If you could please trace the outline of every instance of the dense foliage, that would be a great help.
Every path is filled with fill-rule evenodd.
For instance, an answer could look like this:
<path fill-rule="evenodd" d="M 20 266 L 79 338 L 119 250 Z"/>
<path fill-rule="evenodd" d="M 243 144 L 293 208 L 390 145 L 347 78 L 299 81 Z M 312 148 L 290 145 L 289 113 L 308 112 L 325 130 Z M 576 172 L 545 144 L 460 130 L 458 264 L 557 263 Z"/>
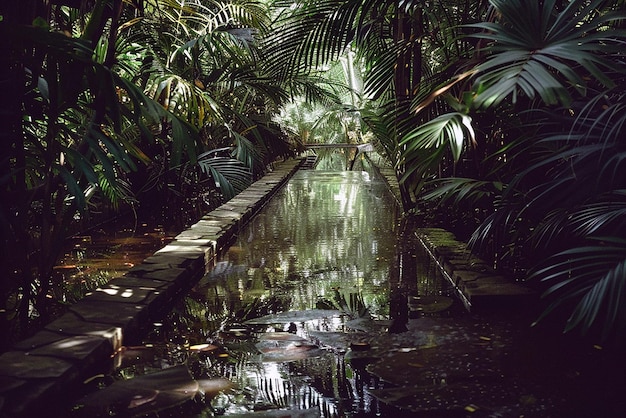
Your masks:
<path fill-rule="evenodd" d="M 548 302 L 544 315 L 564 307 L 569 313 L 564 329 L 579 328 L 617 337 L 626 324 L 626 246 L 624 148 L 625 104 L 624 23 L 626 8 L 622 0 L 503 0 L 460 2 L 322 0 L 295 2 L 279 35 L 290 52 L 283 68 L 322 64 L 341 55 L 350 46 L 362 63 L 364 86 L 361 113 L 383 155 L 394 165 L 402 186 L 404 209 L 433 218 L 467 238 L 476 252 L 542 289 Z"/>
<path fill-rule="evenodd" d="M 261 49 L 260 41 L 271 29 L 270 9 L 263 1 L 103 0 L 28 0 L 0 4 L 0 51 L 8 64 L 2 66 L 0 80 L 5 89 L 2 117 L 0 170 L 1 198 L 0 227 L 2 231 L 0 298 L 2 330 L 14 336 L 24 332 L 31 320 L 46 320 L 55 309 L 53 268 L 68 234 L 111 216 L 117 211 L 161 208 L 165 204 L 175 219 L 195 210 L 199 214 L 240 192 L 263 173 L 270 162 L 293 155 L 299 146 L 296 137 L 288 137 L 271 118 L 291 95 L 305 93 L 320 97 L 325 90 L 305 72 L 278 79 Z"/>
<path fill-rule="evenodd" d="M 613 337 L 626 325 L 626 257 L 625 94 L 625 5 L 623 0 L 501 0 L 482 1 L 308 0 L 295 1 L 193 0 L 30 0 L 0 4 L 0 52 L 8 64 L 0 69 L 0 81 L 5 88 L 2 116 L 0 171 L 2 247 L 0 293 L 3 324 L 24 324 L 37 315 L 46 317 L 53 268 L 61 243 L 77 222 L 117 207 L 167 201 L 183 205 L 171 197 L 196 196 L 195 205 L 213 204 L 240 191 L 278 157 L 293 155 L 312 130 L 340 126 L 342 141 L 361 142 L 365 134 L 397 171 L 405 210 L 444 223 L 466 238 L 476 252 L 544 289 L 548 302 L 546 312 L 567 308 L 566 329 L 598 330 Z M 303 127 L 296 119 L 316 102 L 326 106 L 320 117 Z M 336 78 L 337 62 L 343 63 L 345 81 Z M 294 97 L 301 106 L 282 107 Z"/>

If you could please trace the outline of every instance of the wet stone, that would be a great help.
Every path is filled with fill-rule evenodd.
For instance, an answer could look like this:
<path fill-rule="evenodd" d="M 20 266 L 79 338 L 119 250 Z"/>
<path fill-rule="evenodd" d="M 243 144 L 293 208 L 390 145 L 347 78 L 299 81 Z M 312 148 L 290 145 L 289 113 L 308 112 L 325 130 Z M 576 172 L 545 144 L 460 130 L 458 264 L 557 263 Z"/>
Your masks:
<path fill-rule="evenodd" d="M 83 361 L 88 357 L 98 352 L 103 356 L 110 355 L 112 348 L 109 342 L 102 337 L 90 336 L 84 336 L 80 335 L 66 338 L 38 348 L 30 351 L 28 355 L 37 355 L 55 357 L 71 360 L 76 360 Z"/>
<path fill-rule="evenodd" d="M 178 237 L 171 243 L 175 245 L 186 246 L 198 246 L 210 248 L 212 250 L 216 243 L 215 237 L 208 238 L 206 237 L 191 237 L 187 238 L 183 237 Z"/>
<path fill-rule="evenodd" d="M 225 229 L 220 223 L 216 222 L 212 222 L 207 219 L 202 219 L 194 224 L 188 229 L 180 233 L 179 236 L 192 236 L 196 234 L 209 235 L 217 235 L 223 233 Z"/>
<path fill-rule="evenodd" d="M 469 259 L 464 257 L 460 258 L 444 258 L 439 261 L 444 267 L 445 271 L 452 276 L 456 270 L 470 270 L 482 273 L 492 272 L 493 270 L 486 264 L 475 258 Z"/>
<path fill-rule="evenodd" d="M 161 281 L 170 282 L 175 282 L 184 278 L 186 279 L 190 279 L 192 275 L 187 269 L 181 268 L 168 268 L 166 269 L 161 269 L 150 272 L 143 275 L 143 278 L 156 280 Z"/>
<path fill-rule="evenodd" d="M 99 336 L 108 340 L 111 344 L 114 350 L 121 346 L 122 333 L 120 327 L 115 327 L 110 324 L 104 323 L 86 322 L 73 312 L 68 312 L 52 322 L 45 327 L 49 331 L 60 333 L 67 335 L 86 335 Z"/>
<path fill-rule="evenodd" d="M 244 199 L 248 199 L 252 201 L 253 202 L 258 203 L 261 199 L 265 197 L 266 193 L 263 191 L 261 191 L 246 189 L 237 196 L 236 198 Z"/>
<path fill-rule="evenodd" d="M 453 279 L 456 285 L 458 285 L 461 283 L 471 282 L 475 281 L 479 279 L 493 277 L 484 273 L 476 271 L 470 270 L 457 269 L 450 275 Z"/>
<path fill-rule="evenodd" d="M 210 212 L 210 214 L 212 217 L 229 219 L 238 220 L 240 219 L 242 214 L 238 211 L 223 209 L 218 208 Z"/>
<path fill-rule="evenodd" d="M 89 301 L 112 302 L 142 304 L 146 304 L 151 302 L 158 296 L 159 292 L 155 290 L 142 288 L 120 286 L 114 283 L 110 283 L 86 295 Z"/>
<path fill-rule="evenodd" d="M 75 313 L 81 318 L 88 322 L 93 322 L 118 326 L 124 329 L 130 327 L 133 323 L 137 321 L 140 314 L 146 307 L 134 304 L 91 301 L 84 299 L 71 307 L 70 311 Z"/>
<path fill-rule="evenodd" d="M 171 252 L 162 252 L 156 253 L 152 256 L 145 259 L 143 263 L 152 264 L 157 264 L 171 267 L 188 268 L 194 270 L 204 268 L 204 264 L 205 258 L 203 253 L 196 252 L 188 253 L 183 253 L 182 251 L 177 253 Z"/>
<path fill-rule="evenodd" d="M 144 277 L 140 278 L 127 275 L 121 277 L 112 279 L 109 283 L 120 287 L 124 287 L 137 288 L 149 290 L 155 290 L 167 288 L 168 285 L 162 281 Z M 183 269 L 182 272 L 187 271 Z"/>
<path fill-rule="evenodd" d="M 53 343 L 60 340 L 67 338 L 68 336 L 51 331 L 43 330 L 34 335 L 15 344 L 13 348 L 19 350 L 29 351 L 38 347 Z"/>
<path fill-rule="evenodd" d="M 129 270 L 127 274 L 135 275 L 142 278 L 145 277 L 145 274 L 154 272 L 167 270 L 174 269 L 178 266 L 163 262 L 161 263 L 157 262 L 156 263 L 157 259 L 152 259 L 153 263 L 144 261 L 144 263 L 133 267 Z"/>
<path fill-rule="evenodd" d="M 57 378 L 71 373 L 74 366 L 72 363 L 62 359 L 46 356 L 30 355 L 26 352 L 16 351 L 10 351 L 0 355 L 0 374 L 4 376 L 10 376 L 20 378 Z"/>

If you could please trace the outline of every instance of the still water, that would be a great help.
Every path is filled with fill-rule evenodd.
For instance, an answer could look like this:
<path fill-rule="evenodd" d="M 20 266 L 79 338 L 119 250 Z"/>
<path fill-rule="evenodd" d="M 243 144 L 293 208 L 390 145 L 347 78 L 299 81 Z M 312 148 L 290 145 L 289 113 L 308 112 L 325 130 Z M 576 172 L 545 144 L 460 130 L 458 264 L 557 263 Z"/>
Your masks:
<path fill-rule="evenodd" d="M 130 384 L 118 385 L 110 398 L 102 396 L 92 403 L 106 406 L 104 414 L 170 417 L 254 416 L 287 417 L 614 417 L 625 410 L 619 394 L 624 385 L 623 362 L 616 369 L 601 345 L 559 335 L 553 328 L 530 328 L 535 310 L 481 313 L 469 313 L 413 238 L 411 223 L 402 218 L 384 183 L 366 172 L 333 172 L 300 170 L 245 228 L 217 263 L 162 321 L 154 324 L 139 347 L 127 347 L 114 374 L 106 378 Z M 78 416 L 96 416 L 82 400 L 75 411 Z M 119 409 L 119 394 L 127 408 Z"/>
<path fill-rule="evenodd" d="M 225 415 L 252 411 L 280 409 L 317 410 L 324 416 L 374 416 L 380 413 L 380 407 L 375 399 L 363 392 L 364 386 L 377 385 L 376 378 L 368 382 L 343 358 L 350 342 L 331 340 L 343 333 L 367 333 L 359 321 L 384 320 L 374 326 L 386 327 L 395 319 L 390 297 L 393 289 L 417 288 L 415 253 L 406 252 L 405 238 L 400 236 L 399 212 L 384 183 L 371 177 L 367 172 L 329 172 L 300 170 L 289 182 L 241 232 L 237 239 L 212 270 L 169 316 L 168 321 L 158 332 L 192 345 L 208 341 L 228 350 L 228 360 L 211 364 L 235 383 L 240 390 L 217 398 Z M 439 279 L 431 280 L 423 277 L 428 293 L 444 292 L 445 283 Z M 413 273 L 410 284 L 403 285 L 401 266 Z M 290 331 L 296 342 L 283 342 L 281 331 Z M 201 370 L 204 375 L 215 374 L 216 369 Z M 294 315 L 270 317 L 288 311 Z M 332 341 L 321 342 L 326 336 Z"/>

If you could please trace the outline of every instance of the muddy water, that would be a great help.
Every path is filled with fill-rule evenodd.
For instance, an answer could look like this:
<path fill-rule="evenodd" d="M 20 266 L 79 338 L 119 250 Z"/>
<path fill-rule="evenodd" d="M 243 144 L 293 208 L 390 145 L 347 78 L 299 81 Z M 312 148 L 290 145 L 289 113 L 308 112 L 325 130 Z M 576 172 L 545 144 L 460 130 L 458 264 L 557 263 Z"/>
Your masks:
<path fill-rule="evenodd" d="M 139 383 L 124 395 L 133 407 L 117 412 L 162 417 L 248 416 L 353 417 L 619 417 L 624 411 L 624 361 L 597 343 L 559 334 L 551 325 L 530 329 L 536 311 L 469 313 L 411 236 L 411 225 L 400 219 L 398 209 L 387 195 L 385 185 L 365 172 L 300 171 L 243 231 L 214 267 L 171 312 L 150 330 L 141 347 L 129 348 L 112 379 L 127 380 L 183 364 L 200 384 L 202 395 L 177 405 L 157 403 L 156 389 L 148 397 Z M 113 397 L 108 403 L 119 406 L 120 402 Z M 175 399 L 184 391 L 174 388 Z"/>

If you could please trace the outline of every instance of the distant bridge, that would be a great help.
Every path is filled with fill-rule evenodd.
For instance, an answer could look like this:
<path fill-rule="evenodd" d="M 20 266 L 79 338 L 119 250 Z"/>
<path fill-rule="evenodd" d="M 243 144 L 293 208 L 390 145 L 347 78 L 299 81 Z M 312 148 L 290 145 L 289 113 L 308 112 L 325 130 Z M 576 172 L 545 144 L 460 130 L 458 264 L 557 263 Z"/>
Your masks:
<path fill-rule="evenodd" d="M 374 151 L 374 147 L 371 143 L 361 144 L 339 143 L 314 143 L 310 144 L 305 144 L 305 148 L 309 149 L 330 148 L 357 148 L 358 153 Z"/>
<path fill-rule="evenodd" d="M 363 153 L 368 152 L 375 151 L 374 146 L 370 143 L 361 144 L 339 143 L 318 143 L 316 144 L 304 144 L 305 148 L 313 150 L 318 149 L 352 148 L 356 148 L 356 153 L 354 157 L 351 161 L 349 165 L 349 170 L 352 170 L 358 156 Z M 307 157 L 301 168 L 308 169 L 314 168 L 317 163 L 317 155 L 315 154 Z"/>

